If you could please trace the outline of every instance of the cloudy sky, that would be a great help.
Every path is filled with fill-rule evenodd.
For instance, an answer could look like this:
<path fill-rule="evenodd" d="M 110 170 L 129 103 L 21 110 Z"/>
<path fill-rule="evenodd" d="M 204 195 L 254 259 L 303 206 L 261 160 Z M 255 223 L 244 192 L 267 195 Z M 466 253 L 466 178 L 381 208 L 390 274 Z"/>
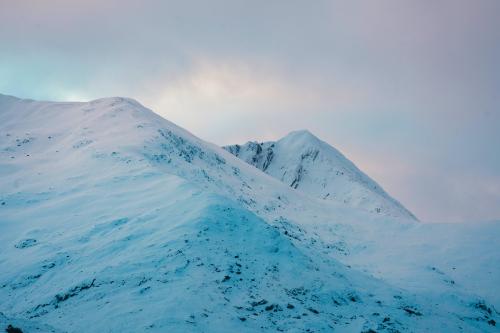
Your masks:
<path fill-rule="evenodd" d="M 340 150 L 424 221 L 460 222 L 500 219 L 500 0 L 484 0 L 276 1 L 201 0 L 197 1 L 123 0 L 0 0 L 0 93 L 43 100 L 87 100 L 105 96 L 129 96 L 206 140 L 221 144 L 276 139 L 295 129 L 308 129 Z"/>

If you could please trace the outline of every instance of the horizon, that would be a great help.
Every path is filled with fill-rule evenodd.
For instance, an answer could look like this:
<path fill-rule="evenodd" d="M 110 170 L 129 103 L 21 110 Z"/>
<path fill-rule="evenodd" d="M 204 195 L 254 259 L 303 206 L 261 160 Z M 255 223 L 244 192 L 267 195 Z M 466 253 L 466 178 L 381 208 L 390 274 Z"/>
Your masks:
<path fill-rule="evenodd" d="M 500 23 L 497 19 L 500 3 L 492 1 L 444 1 L 437 3 L 413 1 L 403 4 L 388 0 L 373 4 L 345 3 L 334 1 L 319 2 L 314 6 L 296 2 L 284 6 L 279 2 L 263 6 L 222 1 L 196 5 L 148 1 L 139 5 L 129 1 L 45 2 L 0 0 L 0 38 L 9 48 L 0 54 L 0 93 L 37 100 L 57 101 L 90 100 L 107 96 L 130 97 L 206 141 L 222 145 L 279 139 L 293 130 L 306 129 L 338 150 L 424 222 L 475 222 L 500 220 L 500 212 L 500 101 L 497 91 L 500 86 Z"/>

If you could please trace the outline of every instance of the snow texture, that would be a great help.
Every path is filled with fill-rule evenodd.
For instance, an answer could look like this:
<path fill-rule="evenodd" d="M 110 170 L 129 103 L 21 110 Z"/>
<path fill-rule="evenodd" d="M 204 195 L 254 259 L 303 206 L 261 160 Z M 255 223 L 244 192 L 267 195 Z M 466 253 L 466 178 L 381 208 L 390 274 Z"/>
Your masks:
<path fill-rule="evenodd" d="M 128 98 L 107 98 L 84 103 L 39 102 L 0 95 L 0 330 L 10 325 L 29 332 L 332 332 L 497 332 L 500 303 L 498 284 L 500 280 L 499 222 L 453 225 L 420 223 L 340 154 L 308 133 L 295 133 L 282 140 L 274 162 L 250 165 L 223 149 L 203 141 Z M 264 173 L 285 165 L 293 169 L 295 159 L 304 155 L 304 140 L 319 153 L 303 159 L 304 176 L 293 187 L 286 175 L 284 183 Z M 319 180 L 327 180 L 324 190 L 347 200 L 324 200 L 314 190 Z M 329 167 L 348 174 L 333 182 Z M 334 192 L 335 184 L 342 184 L 342 192 Z"/>

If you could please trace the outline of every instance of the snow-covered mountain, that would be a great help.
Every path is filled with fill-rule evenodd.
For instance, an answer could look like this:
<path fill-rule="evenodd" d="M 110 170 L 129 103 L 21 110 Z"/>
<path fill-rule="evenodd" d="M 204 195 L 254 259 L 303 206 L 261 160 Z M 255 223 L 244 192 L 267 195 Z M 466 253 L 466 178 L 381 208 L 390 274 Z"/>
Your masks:
<path fill-rule="evenodd" d="M 321 200 L 290 187 L 216 146 L 200 139 L 162 118 L 133 100 L 125 98 L 106 98 L 84 103 L 39 102 L 0 95 L 0 328 L 11 325 L 27 332 L 235 332 L 330 332 L 403 332 L 476 332 L 495 331 L 499 316 L 500 299 L 497 286 L 500 275 L 498 250 L 500 223 L 455 226 L 419 224 L 408 215 L 382 211 L 376 214 L 331 200 Z"/>
<path fill-rule="evenodd" d="M 416 218 L 397 201 L 388 195 L 379 185 L 360 170 L 339 151 L 318 138 L 306 130 L 292 132 L 278 141 L 258 142 L 248 142 L 242 145 L 233 145 L 222 147 L 229 152 L 293 188 L 322 199 L 333 200 L 373 212 L 386 214 L 390 216 L 399 217 Z"/>

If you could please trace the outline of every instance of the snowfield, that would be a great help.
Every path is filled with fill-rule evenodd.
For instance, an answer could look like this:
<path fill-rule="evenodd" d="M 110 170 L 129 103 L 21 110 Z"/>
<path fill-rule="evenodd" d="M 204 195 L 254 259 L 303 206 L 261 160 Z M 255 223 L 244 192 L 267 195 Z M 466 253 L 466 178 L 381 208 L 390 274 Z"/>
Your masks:
<path fill-rule="evenodd" d="M 426 224 L 418 222 L 413 215 L 336 150 L 307 132 L 294 132 L 278 142 L 221 148 L 203 141 L 128 98 L 106 98 L 84 103 L 39 102 L 0 95 L 0 331 L 11 325 L 27 332 L 432 332 L 498 332 L 500 302 L 500 223 Z"/>

